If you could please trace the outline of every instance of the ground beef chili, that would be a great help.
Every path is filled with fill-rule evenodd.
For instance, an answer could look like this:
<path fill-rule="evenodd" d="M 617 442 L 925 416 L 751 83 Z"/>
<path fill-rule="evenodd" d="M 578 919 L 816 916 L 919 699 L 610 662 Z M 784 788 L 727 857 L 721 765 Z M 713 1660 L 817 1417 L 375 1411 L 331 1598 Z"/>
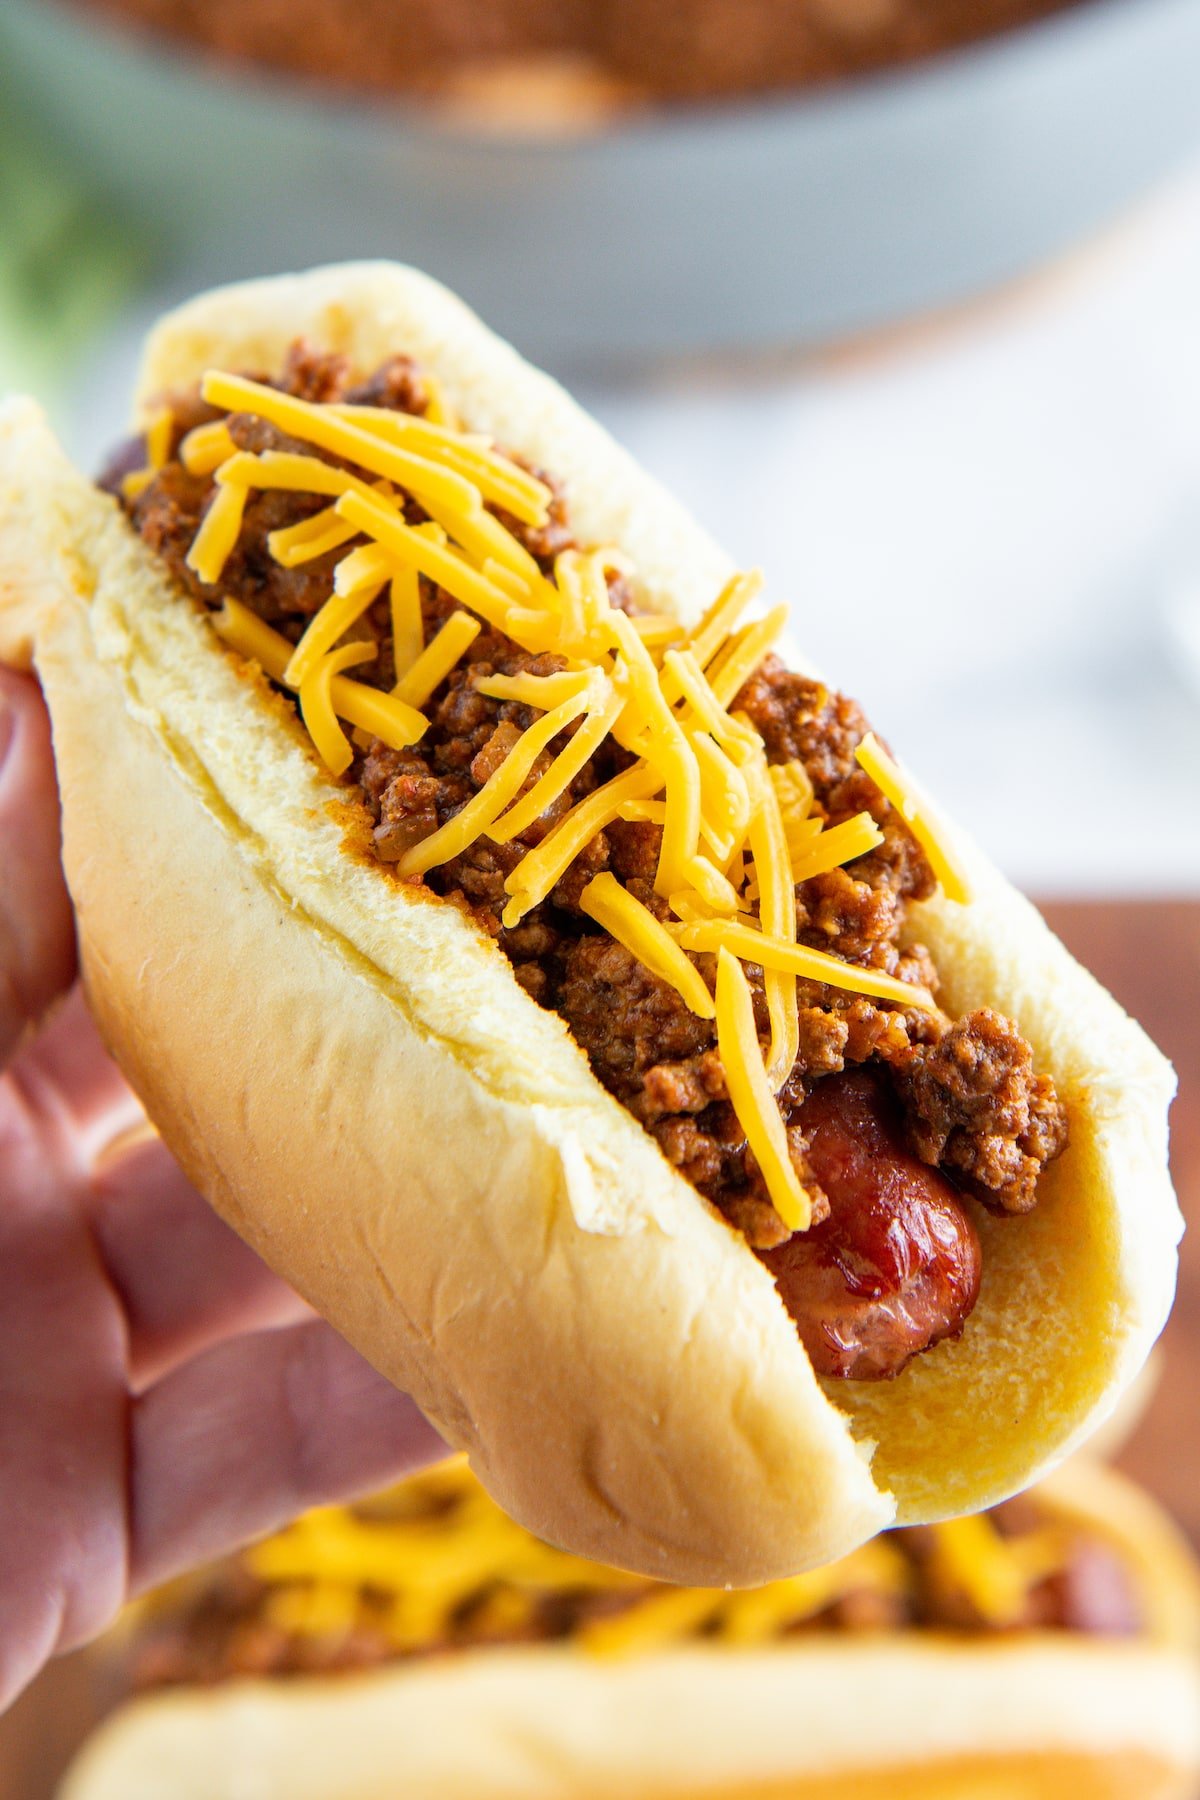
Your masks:
<path fill-rule="evenodd" d="M 580 910 L 580 895 L 594 875 L 607 870 L 661 920 L 668 910 L 653 888 L 662 826 L 618 820 L 593 837 L 550 894 L 511 929 L 502 925 L 506 876 L 565 812 L 633 760 L 610 737 L 548 811 L 508 845 L 483 837 L 420 880 L 471 917 L 504 952 L 525 992 L 563 1017 L 602 1084 L 646 1127 L 670 1163 L 723 1212 L 771 1268 L 817 1370 L 831 1377 L 894 1376 L 914 1354 L 961 1330 L 979 1289 L 979 1242 L 962 1201 L 969 1194 L 996 1213 L 1022 1213 L 1034 1204 L 1038 1173 L 1066 1144 L 1065 1111 L 1014 1023 L 986 1008 L 960 1018 L 887 1004 L 802 978 L 798 983 L 800 1053 L 779 1097 L 794 1168 L 814 1198 L 814 1230 L 790 1242 L 728 1096 L 714 1026 Z M 935 881 L 918 842 L 854 757 L 868 723 L 854 702 L 767 656 L 734 702 L 762 736 L 770 763 L 802 762 L 813 786 L 815 813 L 831 825 L 869 811 L 883 841 L 849 865 L 801 882 L 794 891 L 798 942 L 936 993 L 938 975 L 926 950 L 903 939 L 909 904 L 931 895 Z M 478 683 L 495 673 L 549 675 L 565 665 L 552 654 L 532 655 L 486 626 L 424 708 L 431 724 L 418 745 L 397 751 L 376 740 L 359 750 L 349 776 L 368 811 L 376 854 L 390 864 L 457 814 L 540 714 L 526 705 L 483 696 Z M 190 475 L 176 455 L 187 430 L 220 416 L 194 393 L 170 396 L 172 436 L 166 465 L 123 502 L 135 527 L 186 592 L 208 607 L 230 594 L 294 643 L 331 593 L 335 566 L 354 542 L 289 570 L 274 561 L 266 539 L 327 505 L 325 496 L 253 489 L 217 591 L 188 568 L 186 556 L 215 491 L 212 477 Z M 308 400 L 353 402 L 424 414 L 430 391 L 411 359 L 396 355 L 364 381 L 355 381 L 345 360 L 294 344 L 275 386 Z M 547 572 L 573 540 L 565 499 L 552 477 L 536 470 L 554 494 L 544 525 L 503 520 Z M 379 598 L 353 629 L 379 649 L 355 678 L 390 688 L 395 676 L 388 602 Z M 225 420 L 238 448 L 314 451 L 248 414 Z M 458 607 L 448 594 L 422 576 L 421 603 L 427 640 Z M 140 442 L 119 452 L 101 483 L 123 497 L 123 477 L 144 460 Z M 761 1038 L 770 1035 L 760 970 L 747 965 Z M 610 580 L 612 603 L 634 611 L 624 577 Z M 528 785 L 547 768 L 572 726 L 535 763 Z M 711 989 L 715 958 L 692 957 Z M 872 1150 L 853 1149 L 855 1129 L 867 1133 Z M 407 499 L 410 523 L 424 515 Z"/>
<path fill-rule="evenodd" d="M 232 1559 L 206 1574 L 181 1603 L 163 1604 L 145 1620 L 136 1640 L 131 1669 L 132 1686 L 140 1690 L 175 1685 L 209 1685 L 240 1676 L 281 1677 L 368 1669 L 411 1658 L 507 1644 L 561 1641 L 577 1637 L 597 1622 L 631 1612 L 664 1591 L 658 1584 L 629 1579 L 616 1586 L 573 1584 L 569 1572 L 558 1587 L 528 1581 L 515 1591 L 502 1571 L 481 1573 L 478 1584 L 453 1607 L 431 1642 L 406 1643 L 394 1627 L 395 1594 L 365 1586 L 357 1591 L 341 1628 L 298 1629 L 276 1604 L 282 1590 L 251 1570 L 243 1559 Z M 824 1633 L 933 1630 L 975 1637 L 1035 1629 L 1113 1637 L 1136 1636 L 1143 1624 L 1132 1574 L 1115 1546 L 1086 1529 L 1053 1523 L 1059 1538 L 1051 1572 L 1031 1583 L 1015 1615 L 999 1626 L 941 1566 L 938 1526 L 888 1532 L 878 1543 L 889 1564 L 890 1579 L 873 1581 L 850 1562 L 832 1600 L 779 1626 L 781 1639 Z M 1045 1531 L 1047 1516 L 1036 1500 L 1027 1497 L 986 1514 L 1001 1539 L 1014 1542 Z M 713 1614 L 693 1634 L 719 1640 L 722 1628 L 716 1595 Z M 304 1589 L 297 1583 L 285 1591 L 303 1603 Z"/>

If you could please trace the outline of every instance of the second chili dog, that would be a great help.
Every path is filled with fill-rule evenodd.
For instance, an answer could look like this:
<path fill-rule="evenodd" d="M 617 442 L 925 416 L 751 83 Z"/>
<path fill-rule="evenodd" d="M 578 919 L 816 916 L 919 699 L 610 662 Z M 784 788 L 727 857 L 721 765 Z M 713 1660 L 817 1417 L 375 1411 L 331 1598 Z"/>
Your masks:
<path fill-rule="evenodd" d="M 328 1508 L 140 1606 L 109 1648 L 131 1694 L 81 1754 L 59 1800 L 234 1800 L 367 1800 L 400 1783 L 407 1800 L 570 1800 L 619 1794 L 661 1800 L 787 1795 L 789 1800 L 954 1800 L 1001 1793 L 1008 1800 L 1179 1800 L 1193 1792 L 1200 1754 L 1196 1700 L 1197 1600 L 1195 1564 L 1150 1499 L 1104 1471 L 1075 1467 L 993 1514 L 882 1537 L 829 1569 L 745 1593 L 664 1588 L 548 1550 L 505 1520 L 453 1462 L 359 1508 Z"/>

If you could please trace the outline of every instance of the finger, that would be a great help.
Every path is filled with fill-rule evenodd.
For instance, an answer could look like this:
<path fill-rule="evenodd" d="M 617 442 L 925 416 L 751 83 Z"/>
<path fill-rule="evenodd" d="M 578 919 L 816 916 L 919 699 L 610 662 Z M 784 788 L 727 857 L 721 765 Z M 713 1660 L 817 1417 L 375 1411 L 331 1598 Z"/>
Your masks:
<path fill-rule="evenodd" d="M 99 1037 L 78 986 L 33 1036 L 23 1045 L 11 1068 L 12 1078 L 19 1083 L 53 1153 L 82 1180 L 106 1158 L 114 1145 L 148 1129 L 144 1112 Z"/>
<path fill-rule="evenodd" d="M 102 1274 L 88 1232 L 71 1201 L 12 1080 L 0 1083 L 0 1440 L 0 1709 L 45 1658 L 94 1634 L 112 1618 L 124 1589 L 127 1470 L 126 1338 L 118 1305 Z"/>
<path fill-rule="evenodd" d="M 95 1175 L 89 1206 L 94 1238 L 109 1279 L 123 1305 L 128 1325 L 131 1383 L 139 1391 L 191 1358 L 231 1337 L 289 1325 L 311 1316 L 304 1302 L 205 1204 L 160 1142 L 152 1138 L 105 1162 Z"/>
<path fill-rule="evenodd" d="M 231 1336 L 290 1323 L 308 1315 L 308 1309 L 203 1202 L 149 1126 L 142 1109 L 103 1048 L 77 989 L 15 1059 L 8 1080 L 19 1092 L 45 1160 L 76 1193 L 107 1276 L 122 1305 L 128 1326 L 130 1383 L 138 1390 L 190 1357 Z"/>
<path fill-rule="evenodd" d="M 134 1403 L 131 1432 L 131 1592 L 137 1592 L 278 1527 L 312 1505 L 361 1495 L 445 1454 L 445 1446 L 411 1399 L 395 1390 L 324 1323 L 316 1322 L 228 1342 L 170 1375 Z"/>
<path fill-rule="evenodd" d="M 48 718 L 35 680 L 0 667 L 0 1062 L 8 1058 L 27 1024 L 37 1018 L 55 996 L 69 987 L 75 973 L 75 947 L 73 917 L 61 868 L 59 810 Z"/>

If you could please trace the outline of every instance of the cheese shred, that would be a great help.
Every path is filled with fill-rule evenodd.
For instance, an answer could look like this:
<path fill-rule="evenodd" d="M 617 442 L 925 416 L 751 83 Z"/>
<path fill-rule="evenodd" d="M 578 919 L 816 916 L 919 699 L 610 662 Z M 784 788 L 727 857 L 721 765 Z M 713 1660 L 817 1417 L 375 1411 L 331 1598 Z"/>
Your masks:
<path fill-rule="evenodd" d="M 334 673 L 329 687 L 336 715 L 398 751 L 419 741 L 428 726 L 424 716 L 392 695 Z M 293 653 L 293 646 L 244 605 L 227 597 L 220 610 L 210 616 L 214 629 L 229 648 L 258 663 L 273 680 L 285 685 L 285 674 Z"/>
<path fill-rule="evenodd" d="M 771 1201 L 784 1224 L 792 1231 L 805 1231 L 811 1222 L 812 1200 L 801 1184 L 791 1160 L 785 1128 L 762 1064 L 749 985 L 741 964 L 724 945 L 718 952 L 716 1011 L 718 1046 L 732 1104 L 762 1173 Z"/>
<path fill-rule="evenodd" d="M 407 674 L 424 649 L 424 634 L 419 575 L 413 567 L 404 567 L 395 571 L 390 578 L 389 587 L 394 664 L 398 680 Z M 342 529 L 354 530 L 347 522 Z"/>
<path fill-rule="evenodd" d="M 209 475 L 236 453 L 236 446 L 226 423 L 220 420 L 194 427 L 182 441 L 179 448 L 179 459 L 190 474 L 197 476 Z"/>
<path fill-rule="evenodd" d="M 352 746 L 338 723 L 332 696 L 332 679 L 347 668 L 371 660 L 377 653 L 374 644 L 352 643 L 331 651 L 320 659 L 298 683 L 301 715 L 319 753 L 333 774 L 343 773 L 353 759 Z"/>
<path fill-rule="evenodd" d="M 292 654 L 283 677 L 286 685 L 299 689 L 309 674 L 375 600 L 382 588 L 382 582 L 355 590 L 345 595 L 333 595 L 311 621 Z"/>
<path fill-rule="evenodd" d="M 559 705 L 523 734 L 502 763 L 467 804 L 450 821 L 406 851 L 398 865 L 401 875 L 420 875 L 459 854 L 494 821 L 520 790 L 537 760 L 555 736 L 583 712 L 586 701 L 582 694 Z"/>
<path fill-rule="evenodd" d="M 684 948 L 700 952 L 712 952 L 726 949 L 743 960 L 758 964 L 766 970 L 778 970 L 843 990 L 886 1000 L 897 1006 L 936 1013 L 938 1005 L 928 989 L 904 982 L 881 972 L 859 966 L 822 951 L 774 937 L 745 922 L 706 919 L 682 926 L 677 934 Z"/>
<path fill-rule="evenodd" d="M 398 698 L 416 708 L 422 707 L 458 662 L 466 650 L 478 635 L 481 628 L 477 619 L 459 610 L 449 618 L 396 684 L 394 691 Z"/>
<path fill-rule="evenodd" d="M 240 533 L 248 489 L 244 484 L 231 481 L 221 485 L 218 471 L 218 485 L 187 555 L 187 564 L 203 583 L 216 585 Z"/>
<path fill-rule="evenodd" d="M 581 910 L 599 924 L 648 968 L 675 989 L 690 1010 L 703 1020 L 716 1017 L 715 1003 L 696 966 L 648 909 L 621 885 L 611 873 L 603 872 L 592 880 L 584 890 L 579 902 Z"/>
<path fill-rule="evenodd" d="M 146 461 L 145 466 L 126 475 L 121 482 L 122 495 L 127 500 L 134 500 L 147 488 L 167 462 L 174 430 L 174 415 L 170 407 L 160 407 L 149 417 L 144 430 Z"/>
<path fill-rule="evenodd" d="M 944 829 L 936 819 L 929 804 L 910 777 L 905 774 L 883 748 L 874 734 L 868 732 L 856 750 L 856 759 L 884 795 L 897 809 L 922 848 L 947 898 L 962 904 L 970 903 L 971 895 L 969 878 Z"/>
<path fill-rule="evenodd" d="M 619 695 L 613 694 L 605 705 L 590 714 L 552 764 L 528 793 L 502 816 L 490 834 L 496 842 L 505 843 L 520 835 L 545 814 L 562 795 L 611 731 L 623 703 Z"/>
<path fill-rule="evenodd" d="M 791 881 L 796 884 L 846 864 L 883 843 L 883 835 L 869 813 L 863 812 L 834 827 L 804 836 L 798 847 L 791 843 Z"/>

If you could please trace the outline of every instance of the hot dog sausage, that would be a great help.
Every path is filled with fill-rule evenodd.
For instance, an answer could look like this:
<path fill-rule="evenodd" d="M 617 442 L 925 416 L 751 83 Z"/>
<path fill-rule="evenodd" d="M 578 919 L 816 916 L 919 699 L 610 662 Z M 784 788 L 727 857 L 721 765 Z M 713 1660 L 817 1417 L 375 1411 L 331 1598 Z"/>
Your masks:
<path fill-rule="evenodd" d="M 956 1193 L 944 1177 L 912 1156 L 903 1145 L 896 1110 L 881 1082 L 870 1073 L 859 1071 L 821 1079 L 795 1116 L 806 1130 L 810 1168 L 830 1201 L 830 1217 L 776 1249 L 761 1252 L 818 1374 L 856 1379 L 878 1379 L 896 1376 L 911 1358 L 942 1339 L 958 1335 L 978 1296 L 982 1258 L 977 1233 Z"/>

